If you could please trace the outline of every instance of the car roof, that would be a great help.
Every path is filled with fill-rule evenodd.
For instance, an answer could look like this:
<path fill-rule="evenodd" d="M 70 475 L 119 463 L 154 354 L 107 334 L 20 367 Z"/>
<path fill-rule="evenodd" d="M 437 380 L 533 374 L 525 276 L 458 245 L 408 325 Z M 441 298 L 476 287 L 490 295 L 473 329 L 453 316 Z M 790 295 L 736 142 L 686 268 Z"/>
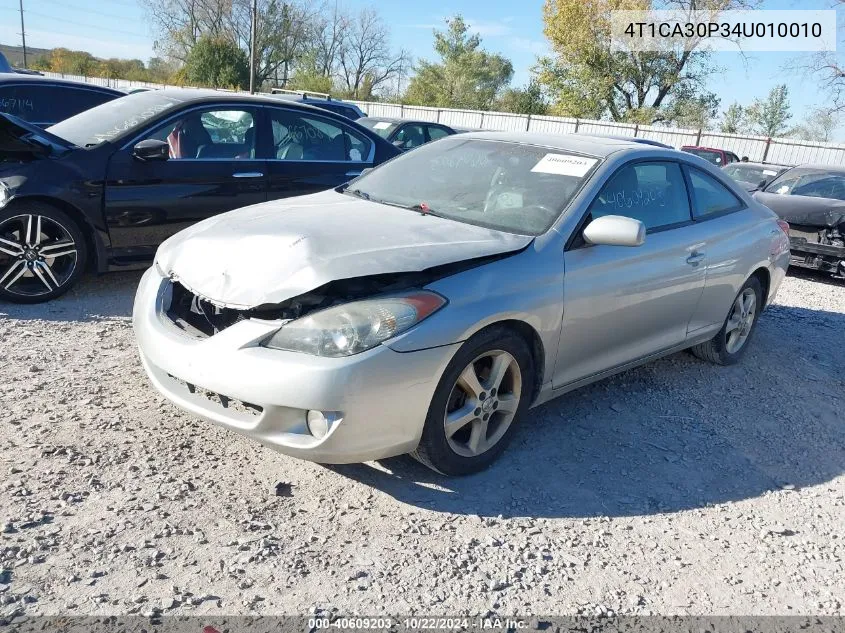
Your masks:
<path fill-rule="evenodd" d="M 730 153 L 735 153 L 731 151 L 719 148 L 715 148 L 703 146 L 684 145 L 681 148 L 682 151 L 691 149 L 711 151 L 715 152 Z"/>
<path fill-rule="evenodd" d="M 807 164 L 800 164 L 793 167 L 796 169 L 810 169 L 822 171 L 827 171 L 839 174 L 845 174 L 845 166 L 841 165 L 837 165 L 814 163 L 809 163 Z"/>
<path fill-rule="evenodd" d="M 750 161 L 741 161 L 737 162 L 728 163 L 722 167 L 735 166 L 746 166 L 768 168 L 777 168 L 786 169 L 792 167 L 789 165 L 773 163 L 769 163 Z"/>
<path fill-rule="evenodd" d="M 155 92 L 184 103 L 193 103 L 229 101 L 235 102 L 252 101 L 273 105 L 280 105 L 279 101 L 285 101 L 286 105 L 311 110 L 323 114 L 327 112 L 340 116 L 330 111 L 319 107 L 312 101 L 303 101 L 295 99 L 280 99 L 278 95 L 270 95 L 265 93 L 255 94 L 199 88 L 165 88 Z M 137 94 L 145 93 L 126 94 L 126 98 L 132 98 Z"/>
<path fill-rule="evenodd" d="M 102 91 L 112 93 L 116 95 L 123 95 L 124 93 L 116 89 L 100 85 L 63 79 L 47 77 L 40 75 L 36 75 L 13 73 L 0 73 L 0 84 L 5 83 L 24 83 L 47 84 L 58 86 L 65 86 L 79 88 L 84 88 Z"/>
<path fill-rule="evenodd" d="M 675 152 L 674 148 L 667 148 L 639 142 L 634 139 L 627 139 L 623 137 L 612 137 L 582 134 L 548 134 L 528 132 L 509 132 L 468 132 L 461 135 L 462 139 L 474 139 L 503 141 L 542 146 L 560 150 L 577 152 L 603 158 L 613 153 L 624 150 L 655 150 Z"/>
<path fill-rule="evenodd" d="M 396 123 L 426 124 L 437 125 L 444 127 L 451 128 L 449 125 L 432 121 L 417 119 L 411 119 L 396 117 L 387 117 L 371 115 L 361 118 L 387 122 Z"/>

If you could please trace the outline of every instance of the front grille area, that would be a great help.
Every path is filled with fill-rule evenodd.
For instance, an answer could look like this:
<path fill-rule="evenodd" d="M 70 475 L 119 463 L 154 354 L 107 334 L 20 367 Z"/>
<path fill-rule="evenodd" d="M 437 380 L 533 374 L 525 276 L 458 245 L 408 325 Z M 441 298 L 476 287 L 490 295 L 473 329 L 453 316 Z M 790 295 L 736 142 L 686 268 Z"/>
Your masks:
<path fill-rule="evenodd" d="M 248 312 L 216 306 L 208 301 L 197 296 L 177 282 L 172 282 L 172 292 L 170 304 L 166 312 L 167 316 L 178 326 L 184 329 L 190 328 L 205 337 L 209 337 L 248 317 Z"/>
<path fill-rule="evenodd" d="M 263 412 L 263 408 L 260 406 L 217 393 L 194 384 L 190 383 L 175 376 L 168 374 L 171 379 L 187 388 L 190 393 L 200 395 L 211 403 L 225 409 L 249 414 L 254 416 L 258 416 Z"/>

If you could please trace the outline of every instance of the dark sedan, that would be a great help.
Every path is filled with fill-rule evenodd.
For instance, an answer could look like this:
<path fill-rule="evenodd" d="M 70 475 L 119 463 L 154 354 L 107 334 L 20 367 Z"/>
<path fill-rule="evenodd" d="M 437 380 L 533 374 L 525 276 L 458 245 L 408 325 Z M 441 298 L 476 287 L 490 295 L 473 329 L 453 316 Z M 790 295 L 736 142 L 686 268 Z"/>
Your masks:
<path fill-rule="evenodd" d="M 757 200 L 770 208 L 790 224 L 791 264 L 838 274 L 845 275 L 845 167 L 826 165 L 804 165 L 787 170 L 754 195 Z"/>
<path fill-rule="evenodd" d="M 360 124 L 368 128 L 400 149 L 405 151 L 434 140 L 450 135 L 456 134 L 460 131 L 442 124 L 423 121 L 381 117 L 365 117 L 358 120 Z"/>
<path fill-rule="evenodd" d="M 16 74 L 0 74 L 0 113 L 13 115 L 41 127 L 47 127 L 89 109 L 109 101 L 122 97 L 125 93 L 109 88 L 90 84 L 50 78 L 37 75 Z"/>
<path fill-rule="evenodd" d="M 0 299 L 34 303 L 57 297 L 73 285 L 88 264 L 98 271 L 148 265 L 160 243 L 188 225 L 223 212 L 264 201 L 312 193 L 339 186 L 363 171 L 400 153 L 398 149 L 374 133 L 342 116 L 310 106 L 277 99 L 199 90 L 162 90 L 132 94 L 90 110 L 44 130 L 7 115 L 0 116 Z"/>

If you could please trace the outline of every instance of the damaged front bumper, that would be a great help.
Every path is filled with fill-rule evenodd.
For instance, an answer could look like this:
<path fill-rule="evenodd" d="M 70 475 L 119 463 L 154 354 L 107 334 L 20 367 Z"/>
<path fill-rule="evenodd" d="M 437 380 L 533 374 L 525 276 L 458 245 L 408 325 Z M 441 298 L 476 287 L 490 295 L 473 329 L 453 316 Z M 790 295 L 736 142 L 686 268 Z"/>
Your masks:
<path fill-rule="evenodd" d="M 351 463 L 383 458 L 412 451 L 417 446 L 433 394 L 444 369 L 460 344 L 406 353 L 397 352 L 384 345 L 347 358 L 326 358 L 265 348 L 259 344 L 279 328 L 279 323 L 255 319 L 244 319 L 209 337 L 197 336 L 178 327 L 167 313 L 171 282 L 153 267 L 143 276 L 136 297 L 133 322 L 143 365 L 156 388 L 176 405 L 197 416 L 243 434 L 291 456 L 323 463 Z M 311 433 L 307 421 L 309 412 L 323 412 L 328 420 L 328 432 L 320 438 Z"/>

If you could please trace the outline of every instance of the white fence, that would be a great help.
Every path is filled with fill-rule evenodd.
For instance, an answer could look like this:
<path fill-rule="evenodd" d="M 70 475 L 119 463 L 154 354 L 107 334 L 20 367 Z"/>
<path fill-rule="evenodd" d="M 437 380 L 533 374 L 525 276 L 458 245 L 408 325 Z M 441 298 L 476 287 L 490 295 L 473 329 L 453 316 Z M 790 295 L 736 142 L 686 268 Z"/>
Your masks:
<path fill-rule="evenodd" d="M 633 136 L 658 141 L 677 147 L 684 145 L 696 145 L 720 148 L 733 152 L 741 157 L 748 156 L 749 160 L 788 164 L 817 163 L 845 165 L 845 145 L 780 138 L 726 134 L 714 131 L 628 124 L 606 121 L 547 116 L 438 108 L 375 102 L 351 101 L 370 115 L 432 121 L 460 128 L 521 131 L 555 134 L 574 133 Z M 46 72 L 46 76 L 59 77 L 127 90 L 140 87 L 161 88 L 168 86 L 136 81 L 64 75 Z"/>

